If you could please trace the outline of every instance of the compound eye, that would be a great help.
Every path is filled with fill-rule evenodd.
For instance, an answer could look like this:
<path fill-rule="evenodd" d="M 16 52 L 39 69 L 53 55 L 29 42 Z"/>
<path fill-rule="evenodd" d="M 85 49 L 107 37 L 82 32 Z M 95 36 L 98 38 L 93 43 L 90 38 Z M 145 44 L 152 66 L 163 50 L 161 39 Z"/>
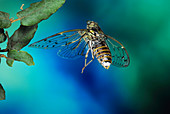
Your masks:
<path fill-rule="evenodd" d="M 91 21 L 87 21 L 87 25 L 90 25 L 91 23 Z"/>

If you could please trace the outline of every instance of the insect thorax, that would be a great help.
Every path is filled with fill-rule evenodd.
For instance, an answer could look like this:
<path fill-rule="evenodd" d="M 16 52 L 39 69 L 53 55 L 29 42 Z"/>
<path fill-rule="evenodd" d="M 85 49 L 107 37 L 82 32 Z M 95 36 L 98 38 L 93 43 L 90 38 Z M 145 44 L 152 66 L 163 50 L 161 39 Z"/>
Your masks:
<path fill-rule="evenodd" d="M 86 40 L 91 41 L 100 42 L 104 42 L 106 39 L 106 35 L 105 37 L 104 33 L 99 33 L 98 31 L 88 30 L 90 31 L 86 32 Z"/>

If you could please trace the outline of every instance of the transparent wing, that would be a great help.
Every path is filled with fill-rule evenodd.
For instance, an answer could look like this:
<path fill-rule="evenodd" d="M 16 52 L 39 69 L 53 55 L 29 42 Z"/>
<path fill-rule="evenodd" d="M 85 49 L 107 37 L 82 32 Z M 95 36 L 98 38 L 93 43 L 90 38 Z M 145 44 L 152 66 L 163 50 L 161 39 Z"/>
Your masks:
<path fill-rule="evenodd" d="M 130 61 L 129 56 L 126 49 L 125 48 L 120 42 L 113 38 L 109 36 L 107 36 L 106 42 L 109 47 L 110 51 L 111 51 L 112 59 L 112 65 L 114 65 L 120 67 L 127 67 L 129 65 Z"/>
<path fill-rule="evenodd" d="M 87 44 L 84 40 L 83 37 L 85 37 L 86 29 L 73 29 L 75 30 L 70 30 L 58 33 L 41 40 L 34 43 L 28 46 L 31 47 L 46 49 L 60 49 L 58 53 L 59 56 L 66 58 L 74 58 L 79 56 L 77 55 L 81 55 L 83 56 L 85 52 Z"/>
<path fill-rule="evenodd" d="M 57 54 L 62 57 L 67 59 L 71 59 L 74 58 L 74 59 L 81 56 L 77 56 L 79 55 L 84 56 L 86 52 L 86 50 L 87 44 L 84 40 L 83 38 L 80 42 L 76 42 L 71 44 L 67 46 L 62 47 Z"/>

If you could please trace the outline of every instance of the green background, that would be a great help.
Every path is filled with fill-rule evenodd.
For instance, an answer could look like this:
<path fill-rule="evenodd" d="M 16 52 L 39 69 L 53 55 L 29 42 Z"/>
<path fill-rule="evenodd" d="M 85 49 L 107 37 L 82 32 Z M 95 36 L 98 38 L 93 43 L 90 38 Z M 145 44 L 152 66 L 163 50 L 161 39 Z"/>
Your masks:
<path fill-rule="evenodd" d="M 67 0 L 65 4 L 51 17 L 47 20 L 40 23 L 35 36 L 31 43 L 58 32 L 71 29 L 84 28 L 86 27 L 86 20 L 91 20 L 96 21 L 105 33 L 115 38 L 125 46 L 130 56 L 130 65 L 126 68 L 119 68 L 111 66 L 109 70 L 105 70 L 96 60 L 86 68 L 83 74 L 80 73 L 84 63 L 84 58 L 75 60 L 66 60 L 58 57 L 55 50 L 43 50 L 25 47 L 23 50 L 31 54 L 34 58 L 35 66 L 30 67 L 25 65 L 24 63 L 16 62 L 14 63 L 14 67 L 10 68 L 5 64 L 5 60 L 3 58 L 0 68 L 0 80 L 7 93 L 7 100 L 0 102 L 0 114 L 6 114 L 10 113 L 17 114 L 35 114 L 39 113 L 44 114 L 48 113 L 55 114 L 59 113 L 78 114 L 134 114 L 166 114 L 170 113 L 170 41 L 170 0 L 91 0 Z M 29 7 L 30 4 L 39 0 L 0 0 L 0 10 L 10 13 L 11 17 L 17 18 L 15 14 L 20 10 L 19 8 L 23 2 L 25 4 L 24 8 Z M 19 27 L 19 22 L 15 22 L 11 28 L 7 29 L 10 35 Z M 2 47 L 6 46 L 2 43 Z"/>

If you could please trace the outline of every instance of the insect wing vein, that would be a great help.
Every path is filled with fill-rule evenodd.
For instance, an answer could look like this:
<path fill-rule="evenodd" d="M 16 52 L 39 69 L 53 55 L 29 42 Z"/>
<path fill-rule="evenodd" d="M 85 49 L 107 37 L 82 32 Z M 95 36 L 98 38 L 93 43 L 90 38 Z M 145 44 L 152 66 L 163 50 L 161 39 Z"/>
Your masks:
<path fill-rule="evenodd" d="M 56 48 L 60 49 L 58 53 L 58 55 L 64 58 L 74 58 L 79 55 L 81 55 L 83 56 L 86 49 L 87 43 L 84 41 L 83 36 L 86 32 L 86 29 L 72 29 L 74 30 L 70 30 L 58 33 L 43 39 L 34 43 L 28 46 L 31 47 L 46 49 L 54 49 L 52 48 L 56 49 Z"/>
<path fill-rule="evenodd" d="M 29 47 L 40 48 L 44 49 L 55 48 L 61 48 L 61 46 L 63 46 L 67 45 L 75 39 L 76 37 L 79 38 L 78 36 L 80 36 L 78 32 L 81 31 L 87 30 L 85 29 L 74 29 L 72 30 L 64 31 L 53 35 L 43 39 L 34 43 L 30 45 L 29 46 Z"/>
<path fill-rule="evenodd" d="M 80 43 L 79 45 L 79 41 L 73 42 L 75 43 L 70 44 L 67 46 L 61 47 L 63 48 L 59 50 L 58 55 L 64 58 L 69 59 L 74 59 L 78 57 L 84 56 L 85 54 L 85 52 L 87 44 L 84 40 L 83 38 L 80 42 Z"/>
<path fill-rule="evenodd" d="M 130 61 L 129 56 L 126 49 L 120 42 L 113 38 L 109 36 L 107 36 L 106 42 L 111 52 L 112 58 L 112 65 L 114 65 L 120 67 L 127 67 L 129 65 Z"/>

